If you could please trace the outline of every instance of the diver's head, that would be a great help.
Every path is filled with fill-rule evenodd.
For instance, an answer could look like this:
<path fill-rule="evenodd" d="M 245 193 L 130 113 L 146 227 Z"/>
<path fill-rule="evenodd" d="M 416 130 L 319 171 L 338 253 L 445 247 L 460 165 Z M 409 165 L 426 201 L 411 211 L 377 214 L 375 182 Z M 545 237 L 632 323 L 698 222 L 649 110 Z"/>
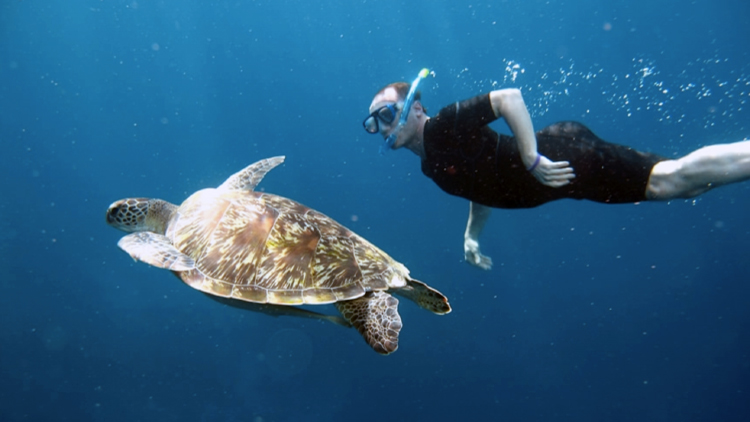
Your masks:
<path fill-rule="evenodd" d="M 399 101 L 404 101 L 406 98 L 411 87 L 411 84 L 407 82 L 402 81 L 400 82 L 395 82 L 387 85 L 380 90 L 375 96 L 376 97 L 384 93 L 388 90 L 393 90 L 398 97 Z M 415 101 L 421 100 L 421 92 L 417 91 L 415 94 Z"/>
<path fill-rule="evenodd" d="M 375 134 L 380 133 L 386 140 L 396 129 L 400 120 L 406 98 L 410 89 L 411 85 L 405 82 L 396 82 L 386 86 L 376 93 L 369 108 L 370 113 L 364 121 L 363 126 L 368 133 Z M 397 149 L 407 144 L 420 124 L 420 120 L 425 117 L 425 111 L 420 102 L 421 97 L 420 92 L 416 92 L 407 120 L 397 137 L 390 146 L 391 149 Z"/>
<path fill-rule="evenodd" d="M 403 82 L 397 82 L 387 85 L 377 92 L 370 106 L 370 113 L 373 113 L 378 106 L 376 105 L 380 99 L 385 99 L 386 101 L 399 102 L 404 102 L 411 87 L 411 83 Z M 421 91 L 416 91 L 414 95 L 414 102 L 421 102 Z"/>
<path fill-rule="evenodd" d="M 400 95 L 398 91 L 391 84 L 380 91 L 376 94 L 371 103 L 369 110 L 370 113 L 363 122 L 363 126 L 368 133 L 373 134 L 380 133 L 383 137 L 387 137 L 391 133 L 398 123 L 403 108 L 405 95 Z"/>

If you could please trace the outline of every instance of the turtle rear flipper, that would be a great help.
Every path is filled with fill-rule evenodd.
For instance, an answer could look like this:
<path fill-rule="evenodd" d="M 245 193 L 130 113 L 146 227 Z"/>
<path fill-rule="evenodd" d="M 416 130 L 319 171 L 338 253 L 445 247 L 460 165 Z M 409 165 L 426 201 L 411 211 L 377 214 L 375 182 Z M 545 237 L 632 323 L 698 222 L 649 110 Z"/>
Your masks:
<path fill-rule="evenodd" d="M 382 291 L 369 292 L 364 296 L 353 300 L 338 302 L 334 304 L 341 313 L 360 333 L 371 347 L 377 352 L 384 355 L 394 352 L 398 347 L 398 338 L 402 323 L 397 310 L 398 300 L 389 294 Z"/>
<path fill-rule="evenodd" d="M 195 263 L 193 259 L 177 250 L 166 236 L 152 232 L 136 232 L 124 237 L 118 242 L 118 246 L 130 255 L 133 259 L 138 260 L 159 268 L 175 271 L 187 271 L 195 268 Z"/>
<path fill-rule="evenodd" d="M 447 298 L 443 294 L 418 280 L 408 278 L 406 286 L 393 292 L 414 302 L 423 308 L 440 315 L 446 314 L 451 312 L 451 308 Z"/>

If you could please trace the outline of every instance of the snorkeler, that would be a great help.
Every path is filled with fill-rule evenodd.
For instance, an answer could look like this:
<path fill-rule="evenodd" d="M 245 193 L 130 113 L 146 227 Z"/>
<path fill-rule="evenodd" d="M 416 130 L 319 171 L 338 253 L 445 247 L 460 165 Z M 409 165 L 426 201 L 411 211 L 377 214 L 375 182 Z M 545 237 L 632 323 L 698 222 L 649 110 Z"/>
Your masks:
<path fill-rule="evenodd" d="M 426 74 L 424 69 L 413 83 L 400 82 L 387 85 L 375 95 L 369 108 L 370 113 L 364 121 L 365 130 L 372 134 L 380 133 L 386 140 L 385 149 L 407 148 L 420 157 L 422 172 L 448 193 L 470 200 L 469 216 L 464 237 L 465 260 L 471 264 L 487 270 L 493 265 L 491 258 L 481 253 L 478 238 L 493 208 L 531 208 L 561 198 L 584 199 L 605 203 L 633 203 L 648 200 L 666 200 L 695 197 L 718 186 L 750 179 L 750 140 L 703 147 L 681 158 L 671 159 L 604 141 L 579 122 L 557 122 L 536 133 L 519 89 L 501 89 L 447 106 L 430 118 L 421 103 L 416 87 Z M 503 117 L 514 136 L 500 135 L 486 125 Z"/>

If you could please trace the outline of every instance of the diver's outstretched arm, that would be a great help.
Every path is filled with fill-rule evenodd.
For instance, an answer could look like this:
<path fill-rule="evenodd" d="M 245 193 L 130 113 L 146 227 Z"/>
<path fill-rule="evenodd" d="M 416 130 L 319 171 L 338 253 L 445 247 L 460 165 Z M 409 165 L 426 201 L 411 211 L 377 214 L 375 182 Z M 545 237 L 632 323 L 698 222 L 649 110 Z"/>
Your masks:
<path fill-rule="evenodd" d="M 491 258 L 482 254 L 479 247 L 478 239 L 491 213 L 491 208 L 474 202 L 470 202 L 470 211 L 464 238 L 464 246 L 465 258 L 467 262 L 478 267 L 486 270 L 490 270 L 492 266 L 492 262 Z"/>

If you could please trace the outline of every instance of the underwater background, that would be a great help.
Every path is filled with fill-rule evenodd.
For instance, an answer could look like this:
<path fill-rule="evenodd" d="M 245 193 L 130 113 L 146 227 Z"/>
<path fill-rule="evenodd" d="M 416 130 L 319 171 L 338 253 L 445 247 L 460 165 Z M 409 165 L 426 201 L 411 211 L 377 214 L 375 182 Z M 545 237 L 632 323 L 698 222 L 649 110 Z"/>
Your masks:
<path fill-rule="evenodd" d="M 423 102 L 432 114 L 452 102 L 505 86 L 521 88 L 537 129 L 559 120 L 580 120 L 602 138 L 675 158 L 702 146 L 750 137 L 750 4 L 746 0 L 394 1 L 193 1 L 6 0 L 0 10 L 0 421 L 337 421 L 414 420 L 583 421 L 750 421 L 750 183 L 726 186 L 695 199 L 631 205 L 606 205 L 567 200 L 528 210 L 495 210 L 481 239 L 483 251 L 494 259 L 494 269 L 485 272 L 463 262 L 463 237 L 468 201 L 447 195 L 421 174 L 418 158 L 405 150 L 378 155 L 381 138 L 364 133 L 361 124 L 375 91 L 389 82 L 413 79 L 424 66 L 435 74 L 421 83 Z M 123 234 L 105 225 L 105 210 L 116 199 L 135 196 L 156 197 L 179 203 L 197 189 L 216 186 L 249 163 L 275 155 L 286 155 L 286 163 L 269 173 L 258 188 L 299 201 L 338 220 L 408 266 L 412 275 L 447 294 L 454 311 L 437 317 L 402 299 L 400 309 L 404 325 L 397 353 L 385 357 L 375 354 L 355 331 L 322 322 L 252 313 L 217 304 L 164 271 L 134 261 L 115 245 Z M 500 120 L 491 127 L 509 133 Z"/>

